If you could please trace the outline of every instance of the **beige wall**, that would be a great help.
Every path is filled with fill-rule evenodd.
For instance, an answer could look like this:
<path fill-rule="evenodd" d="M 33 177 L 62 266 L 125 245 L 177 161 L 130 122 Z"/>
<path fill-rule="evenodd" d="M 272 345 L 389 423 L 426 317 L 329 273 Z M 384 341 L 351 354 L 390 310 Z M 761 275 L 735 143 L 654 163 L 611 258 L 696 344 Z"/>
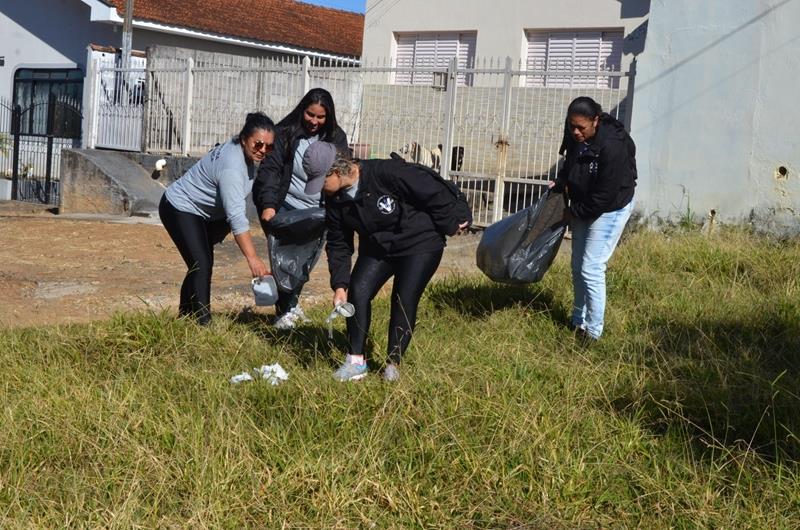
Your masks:
<path fill-rule="evenodd" d="M 428 32 L 477 31 L 476 58 L 510 57 L 516 62 L 525 57 L 523 51 L 526 44 L 525 29 L 623 29 L 626 37 L 646 20 L 650 0 L 403 0 L 396 1 L 366 0 L 365 31 L 362 58 L 368 63 L 370 59 L 389 57 L 392 53 L 395 32 Z M 631 59 L 627 56 L 624 65 Z"/>
<path fill-rule="evenodd" d="M 797 23 L 800 18 L 800 2 L 793 0 L 752 0 L 736 2 L 736 9 L 711 2 L 692 0 L 653 0 L 647 48 L 640 58 L 635 89 L 632 135 L 638 146 L 639 185 L 637 189 L 638 206 L 648 218 L 663 219 L 708 218 L 713 210 L 717 220 L 746 223 L 751 228 L 795 236 L 800 233 L 800 142 L 797 131 L 800 109 L 795 103 L 800 57 Z"/>

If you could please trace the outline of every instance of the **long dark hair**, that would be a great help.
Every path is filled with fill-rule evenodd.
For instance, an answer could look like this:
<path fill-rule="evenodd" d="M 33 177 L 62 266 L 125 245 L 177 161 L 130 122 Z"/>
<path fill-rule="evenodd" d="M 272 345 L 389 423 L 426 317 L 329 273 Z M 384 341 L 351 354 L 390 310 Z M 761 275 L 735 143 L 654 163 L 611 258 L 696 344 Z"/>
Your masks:
<path fill-rule="evenodd" d="M 304 130 L 303 121 L 303 114 L 308 107 L 313 104 L 319 104 L 325 109 L 326 113 L 325 123 L 321 128 L 319 134 L 319 139 L 323 141 L 331 139 L 337 127 L 337 123 L 333 98 L 327 90 L 320 88 L 314 88 L 309 91 L 300 101 L 295 108 L 278 123 L 277 126 L 288 131 L 290 137 L 294 138 Z"/>
<path fill-rule="evenodd" d="M 262 112 L 255 112 L 247 114 L 244 125 L 236 138 L 239 142 L 243 142 L 253 134 L 255 130 L 264 130 L 268 132 L 275 132 L 275 124 L 269 117 Z"/>
<path fill-rule="evenodd" d="M 569 120 L 570 116 L 578 115 L 593 120 L 603 115 L 602 106 L 591 98 L 586 96 L 582 96 L 574 99 L 568 107 L 565 120 L 564 131 L 561 145 L 559 149 L 559 154 L 564 155 L 575 142 L 570 130 Z"/>

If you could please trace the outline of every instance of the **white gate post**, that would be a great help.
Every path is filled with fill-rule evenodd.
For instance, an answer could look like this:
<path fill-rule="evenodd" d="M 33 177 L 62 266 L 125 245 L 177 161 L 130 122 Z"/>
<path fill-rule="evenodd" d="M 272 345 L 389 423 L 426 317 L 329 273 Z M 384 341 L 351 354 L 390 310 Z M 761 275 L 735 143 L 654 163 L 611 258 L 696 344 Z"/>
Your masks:
<path fill-rule="evenodd" d="M 184 117 L 182 131 L 183 131 L 182 144 L 182 155 L 188 156 L 191 144 L 191 117 L 192 107 L 193 85 L 193 69 L 194 61 L 190 56 L 187 61 L 186 69 L 185 90 L 184 99 L 185 103 L 184 108 Z"/>
<path fill-rule="evenodd" d="M 88 149 L 94 149 L 96 144 L 97 130 L 97 118 L 99 103 L 98 99 L 99 92 L 98 88 L 100 72 L 98 61 L 97 59 L 90 59 L 88 65 L 86 92 L 83 115 L 82 134 L 82 147 Z"/>
<path fill-rule="evenodd" d="M 311 62 L 309 56 L 304 56 L 302 62 L 302 93 L 300 97 L 304 96 L 310 89 L 311 82 L 309 68 L 310 70 L 310 64 Z"/>
<path fill-rule="evenodd" d="M 457 65 L 457 58 L 453 57 L 449 62 L 446 80 L 446 95 L 445 112 L 444 135 L 442 146 L 440 169 L 440 173 L 443 178 L 449 179 L 454 131 L 455 110 L 457 99 L 457 82 L 458 78 Z"/>
<path fill-rule="evenodd" d="M 507 165 L 509 142 L 508 140 L 509 136 L 511 105 L 512 73 L 512 59 L 506 56 L 503 86 L 503 102 L 501 122 L 501 127 L 498 140 L 495 145 L 498 151 L 498 171 L 495 182 L 495 194 L 493 207 L 492 222 L 497 222 L 503 217 L 503 203 L 505 195 L 505 180 Z"/>

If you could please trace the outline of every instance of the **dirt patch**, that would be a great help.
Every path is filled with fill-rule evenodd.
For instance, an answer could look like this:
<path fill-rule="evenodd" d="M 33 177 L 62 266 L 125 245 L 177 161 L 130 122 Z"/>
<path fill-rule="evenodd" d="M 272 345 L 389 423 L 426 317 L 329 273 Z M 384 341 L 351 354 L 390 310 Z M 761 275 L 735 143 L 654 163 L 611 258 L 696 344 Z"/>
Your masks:
<path fill-rule="evenodd" d="M 132 218 L 69 218 L 53 215 L 0 217 L 0 290 L 3 302 L 0 306 L 0 327 L 29 326 L 91 321 L 108 317 L 116 312 L 147 310 L 177 310 L 179 288 L 186 270 L 183 262 L 162 226 L 153 220 Z M 239 310 L 253 305 L 249 282 L 249 271 L 231 236 L 216 247 L 214 275 L 212 282 L 212 308 L 213 312 Z M 452 238 L 437 276 L 442 276 L 455 271 L 475 272 L 474 251 L 479 236 L 469 235 Z M 328 301 L 331 295 L 328 283 L 327 265 L 323 258 L 317 266 L 301 300 L 304 305 Z M 266 241 L 259 229 L 252 231 L 259 255 L 266 255 Z M 271 308 L 257 308 L 259 312 L 272 313 Z"/>

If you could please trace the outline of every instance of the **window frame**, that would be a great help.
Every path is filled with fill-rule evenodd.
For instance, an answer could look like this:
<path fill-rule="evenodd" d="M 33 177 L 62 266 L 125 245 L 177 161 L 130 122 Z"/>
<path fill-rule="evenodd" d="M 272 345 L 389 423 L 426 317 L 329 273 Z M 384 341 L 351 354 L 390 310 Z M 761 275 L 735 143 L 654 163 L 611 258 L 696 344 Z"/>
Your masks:
<path fill-rule="evenodd" d="M 623 55 L 624 28 L 605 27 L 601 28 L 525 29 L 525 71 L 546 71 L 585 72 L 589 74 L 599 74 L 604 71 L 621 72 Z M 535 88 L 562 88 L 615 89 L 619 88 L 619 77 L 595 75 L 593 80 L 574 76 L 527 74 L 524 86 Z M 564 53 L 567 49 L 565 43 L 571 38 L 570 58 L 565 58 Z M 544 50 L 534 50 L 535 46 L 544 46 Z M 587 56 L 587 50 L 592 52 L 593 57 Z M 560 67 L 557 61 L 565 61 Z M 544 58 L 535 55 L 544 53 Z"/>
<path fill-rule="evenodd" d="M 459 69 L 474 68 L 475 50 L 477 46 L 478 31 L 420 31 L 418 32 L 393 32 L 393 48 L 394 64 L 396 68 L 406 68 L 447 69 L 452 58 L 456 57 Z M 418 86 L 440 86 L 439 77 L 430 72 L 399 72 L 395 71 L 390 83 L 397 85 Z M 471 86 L 473 81 L 473 74 L 459 73 L 458 78 L 458 86 Z M 401 49 L 409 44 L 409 39 L 414 43 L 409 57 L 406 50 Z M 439 46 L 451 46 L 455 44 L 454 52 L 446 49 L 440 53 Z M 433 46 L 433 55 L 418 55 L 422 44 L 422 53 L 429 51 Z"/>

